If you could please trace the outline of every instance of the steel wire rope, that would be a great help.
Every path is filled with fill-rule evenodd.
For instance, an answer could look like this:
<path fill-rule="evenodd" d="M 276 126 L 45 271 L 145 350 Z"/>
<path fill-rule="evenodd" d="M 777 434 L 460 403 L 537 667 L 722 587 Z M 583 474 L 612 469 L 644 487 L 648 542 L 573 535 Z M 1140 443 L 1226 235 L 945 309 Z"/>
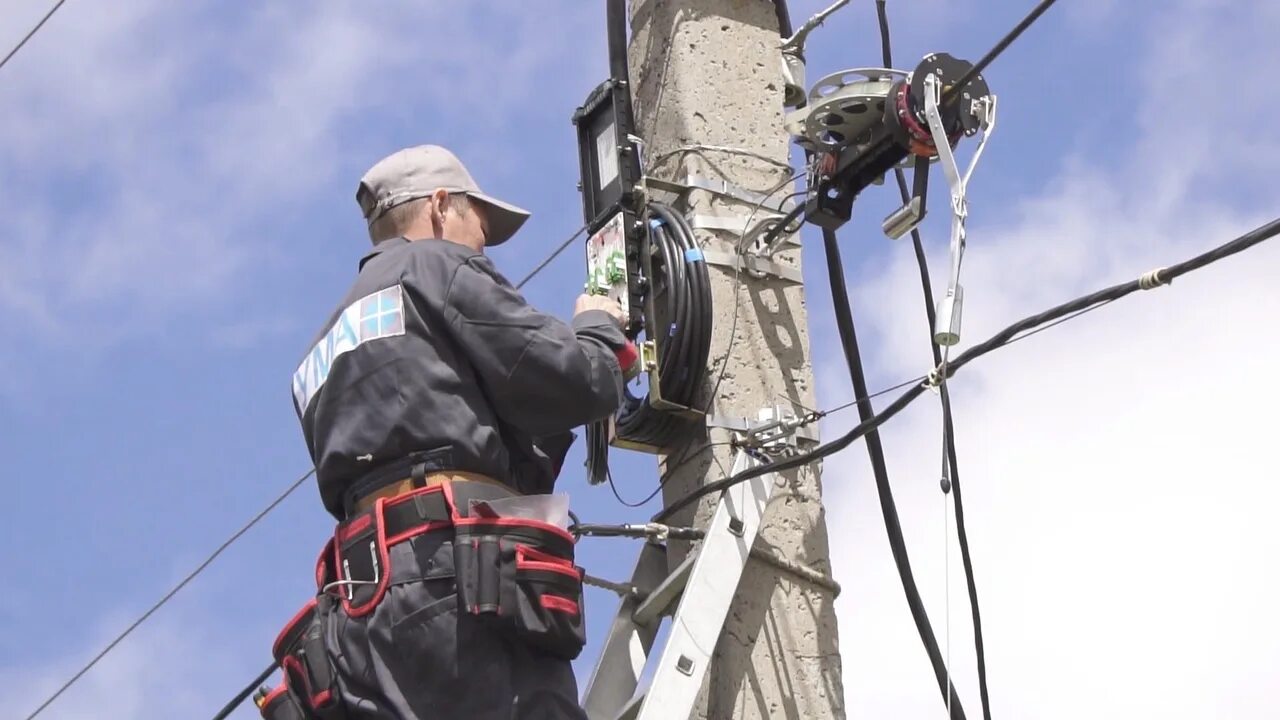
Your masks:
<path fill-rule="evenodd" d="M 0 61 L 0 68 L 3 68 L 52 17 L 62 6 L 67 0 L 58 0 L 42 18 Z"/>

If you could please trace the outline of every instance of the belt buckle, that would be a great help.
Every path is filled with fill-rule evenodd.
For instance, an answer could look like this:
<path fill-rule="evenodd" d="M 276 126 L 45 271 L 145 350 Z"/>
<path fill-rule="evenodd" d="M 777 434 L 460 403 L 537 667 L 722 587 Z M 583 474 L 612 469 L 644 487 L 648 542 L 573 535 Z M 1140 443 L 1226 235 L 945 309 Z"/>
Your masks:
<path fill-rule="evenodd" d="M 343 579 L 341 583 L 345 588 L 346 599 L 350 602 L 354 601 L 354 585 L 378 585 L 381 579 L 381 570 L 377 550 L 377 542 L 376 537 L 368 543 L 373 573 L 373 580 L 356 580 L 351 577 L 349 561 L 345 556 L 343 560 Z"/>
<path fill-rule="evenodd" d="M 378 532 L 375 527 L 373 534 L 367 544 L 370 557 L 373 574 L 372 580 L 355 580 L 351 575 L 349 558 L 343 552 L 342 567 L 342 576 L 337 584 L 341 584 L 344 588 L 344 593 L 348 602 L 354 601 L 354 585 L 378 585 L 381 579 L 381 569 L 378 551 Z M 382 521 L 379 513 L 374 513 L 373 523 L 378 523 Z M 359 544 L 352 547 L 358 548 Z"/>

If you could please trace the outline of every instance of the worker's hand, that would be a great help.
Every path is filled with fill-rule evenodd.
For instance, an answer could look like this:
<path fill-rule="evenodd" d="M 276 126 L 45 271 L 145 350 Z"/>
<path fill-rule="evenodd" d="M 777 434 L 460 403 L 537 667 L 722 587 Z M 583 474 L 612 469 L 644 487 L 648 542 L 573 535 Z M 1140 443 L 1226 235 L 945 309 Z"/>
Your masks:
<path fill-rule="evenodd" d="M 590 310 L 602 310 L 609 314 L 621 327 L 625 322 L 624 314 L 619 304 L 611 298 L 601 295 L 583 294 L 576 300 L 574 312 L 575 316 Z"/>

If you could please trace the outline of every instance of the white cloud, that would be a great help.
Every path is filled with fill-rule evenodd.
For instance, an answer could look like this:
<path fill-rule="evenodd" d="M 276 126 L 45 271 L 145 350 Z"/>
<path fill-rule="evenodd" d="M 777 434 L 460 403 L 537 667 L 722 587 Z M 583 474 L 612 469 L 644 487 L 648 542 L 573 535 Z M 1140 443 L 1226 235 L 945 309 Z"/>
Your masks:
<path fill-rule="evenodd" d="M 1269 330 L 1280 308 L 1274 282 L 1280 247 L 1263 246 L 1005 349 L 966 368 L 953 380 L 965 506 L 983 615 L 993 715 L 1018 718 L 1273 717 L 1269 687 L 1280 672 L 1280 622 L 1271 609 L 1280 584 L 1273 565 L 1280 541 L 1271 529 L 1280 489 L 1271 449 L 1272 407 L 1280 397 L 1269 379 L 1280 336 Z M 1032 311 L 1208 249 L 1269 218 L 1279 183 L 1261 171 L 1280 158 L 1273 141 L 1256 142 L 1235 107 L 1198 92 L 1220 82 L 1235 88 L 1266 87 L 1267 33 L 1276 26 L 1276 7 L 1263 3 L 1183 2 L 1166 6 L 1141 42 L 1152 49 L 1134 71 L 1141 133 L 1121 156 L 1070 162 L 1049 189 L 1002 214 L 996 206 L 975 210 L 966 265 L 965 341 L 970 344 Z M 940 699 L 893 568 L 862 446 L 826 464 L 835 568 L 846 589 L 839 601 L 845 684 L 850 717 L 941 717 Z M 928 395 L 883 430 L 890 470 L 914 568 L 935 628 L 945 636 L 939 410 Z M 910 376 L 929 364 L 914 261 L 904 246 L 887 270 L 862 278 L 856 300 L 874 367 L 882 377 Z M 957 547 L 951 543 L 951 658 L 970 718 L 979 714 L 967 602 Z M 1272 94 L 1241 92 L 1246 117 L 1265 117 L 1280 109 Z M 1177 97 L 1200 96 L 1195 112 L 1179 111 Z"/>
<path fill-rule="evenodd" d="M 485 8 L 463 14 L 436 3 L 395 3 L 374 14 L 343 2 L 312 3 L 304 13 L 277 5 L 228 11 L 221 3 L 179 4 L 137 1 L 65 8 L 7 68 L 0 86 L 0 121 L 8 141 L 0 162 L 0 184 L 21 190 L 0 195 L 0 304 L 50 339 L 79 342 L 89 325 L 93 342 L 111 342 L 122 328 L 101 323 L 111 309 L 131 317 L 164 321 L 225 297 L 280 247 L 261 236 L 317 199 L 316 192 L 337 180 L 335 172 L 391 149 L 367 128 L 429 110 L 437 123 L 467 125 L 476 132 L 475 147 L 484 148 L 483 132 L 510 127 L 518 112 L 474 113 L 472 107 L 516 108 L 536 97 L 537 79 L 560 65 L 567 49 L 547 27 L 555 13 L 573 5 Z M 566 32 L 595 17 L 581 12 L 554 20 Z M 359 228 L 351 192 L 344 191 L 354 232 Z"/>
<path fill-rule="evenodd" d="M 212 716 L 271 659 L 265 655 L 254 659 L 252 668 L 227 650 L 229 638 L 242 634 L 210 623 L 206 613 L 195 614 L 168 608 L 124 641 L 38 716 L 48 720 L 141 720 L 145 718 L 191 718 Z M 5 697 L 6 717 L 26 717 L 87 662 L 133 618 L 121 613 L 107 613 L 98 624 L 98 630 L 57 658 L 20 667 L 9 667 L 0 672 L 0 692 Z M 249 701 L 236 717 L 257 717 Z"/>

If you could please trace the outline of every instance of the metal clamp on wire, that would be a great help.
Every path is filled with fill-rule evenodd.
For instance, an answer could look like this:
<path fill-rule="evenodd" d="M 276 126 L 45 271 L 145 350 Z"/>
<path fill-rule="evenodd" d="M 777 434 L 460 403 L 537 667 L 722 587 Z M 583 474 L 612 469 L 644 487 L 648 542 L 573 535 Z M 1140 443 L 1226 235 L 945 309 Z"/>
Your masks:
<path fill-rule="evenodd" d="M 1160 274 L 1168 269 L 1165 267 L 1161 267 L 1143 274 L 1139 279 L 1139 288 L 1142 290 L 1150 290 L 1161 286 L 1170 284 L 1172 281 L 1161 278 Z"/>
<path fill-rule="evenodd" d="M 760 409 L 757 419 L 711 415 L 706 417 L 707 428 L 722 428 L 732 432 L 731 445 L 735 448 L 755 450 L 771 454 L 785 454 L 798 449 L 798 439 L 818 443 L 817 434 L 809 427 L 821 417 L 819 413 L 811 412 L 798 416 L 782 406 Z"/>
<path fill-rule="evenodd" d="M 946 362 L 944 362 L 928 372 L 923 383 L 929 390 L 935 393 L 939 392 L 940 385 L 945 381 L 946 369 Z"/>

